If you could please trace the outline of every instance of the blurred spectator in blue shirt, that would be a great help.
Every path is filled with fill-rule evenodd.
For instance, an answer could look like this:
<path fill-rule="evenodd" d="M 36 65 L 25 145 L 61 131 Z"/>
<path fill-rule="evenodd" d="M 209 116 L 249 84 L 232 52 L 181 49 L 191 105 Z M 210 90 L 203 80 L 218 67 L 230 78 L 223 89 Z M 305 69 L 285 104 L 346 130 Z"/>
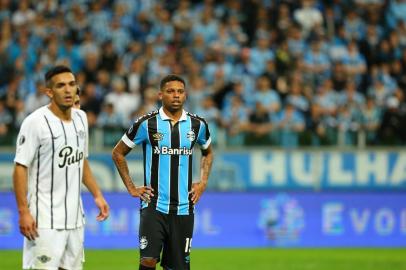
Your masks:
<path fill-rule="evenodd" d="M 360 121 L 358 121 L 357 114 L 353 111 L 351 105 L 343 104 L 338 110 L 337 118 L 338 130 L 338 143 L 345 145 L 355 145 L 357 137 L 357 132 L 360 128 Z"/>
<path fill-rule="evenodd" d="M 390 0 L 389 3 L 386 14 L 386 21 L 390 28 L 394 29 L 399 21 L 406 22 L 406 1 L 404 0 Z"/>
<path fill-rule="evenodd" d="M 256 46 L 254 47 L 250 50 L 250 62 L 253 68 L 253 73 L 257 76 L 258 76 L 264 73 L 266 66 L 267 62 L 274 59 L 274 54 L 272 50 L 270 49 L 269 36 L 267 35 L 261 35 L 256 41 Z"/>
<path fill-rule="evenodd" d="M 362 127 L 365 132 L 366 140 L 367 145 L 372 145 L 376 144 L 378 128 L 380 127 L 381 121 L 381 114 L 382 110 L 378 107 L 377 107 L 373 98 L 372 97 L 368 97 L 366 103 L 366 104 L 362 109 Z"/>
<path fill-rule="evenodd" d="M 130 93 L 126 91 L 126 86 L 125 81 L 121 78 L 113 78 L 112 85 L 112 92 L 108 93 L 105 98 L 105 102 L 113 104 L 114 111 L 119 114 L 124 118 L 125 123 L 128 123 L 131 113 L 139 107 L 141 102 L 141 98 L 140 94 Z"/>
<path fill-rule="evenodd" d="M 333 143 L 329 139 L 328 132 L 330 131 L 331 134 L 331 128 L 328 127 L 326 122 L 325 120 L 326 118 L 323 113 L 318 103 L 313 103 L 310 108 L 310 116 L 307 123 L 307 127 L 310 133 L 310 142 L 312 146 L 328 145 Z"/>
<path fill-rule="evenodd" d="M 89 26 L 95 38 L 99 42 L 103 42 L 108 38 L 108 34 L 110 33 L 109 29 L 109 24 L 111 21 L 112 12 L 104 7 L 107 2 L 101 1 L 92 1 L 90 4 L 90 9 L 87 14 L 88 22 L 89 22 Z"/>
<path fill-rule="evenodd" d="M 97 127 L 104 129 L 103 136 L 103 144 L 109 146 L 114 145 L 115 141 L 120 137 L 124 126 L 127 126 L 128 122 L 125 118 L 121 113 L 116 111 L 114 106 L 112 102 L 108 102 L 103 105 L 103 108 L 97 119 Z"/>
<path fill-rule="evenodd" d="M 382 80 L 378 79 L 373 82 L 373 83 L 369 88 L 367 94 L 373 101 L 374 105 L 380 108 L 384 108 L 386 105 L 387 100 L 391 95 L 392 97 L 393 92 L 388 89 L 384 84 Z"/>
<path fill-rule="evenodd" d="M 313 103 L 315 103 L 319 105 L 320 106 L 320 110 L 322 114 L 327 116 L 331 115 L 335 115 L 337 111 L 338 101 L 338 96 L 336 92 L 334 91 L 333 86 L 331 80 L 325 80 L 322 84 L 322 85 L 318 87 L 313 99 Z"/>
<path fill-rule="evenodd" d="M 198 22 L 193 24 L 192 29 L 192 37 L 195 37 L 197 35 L 201 35 L 206 43 L 208 44 L 213 41 L 216 40 L 218 31 L 218 22 L 213 15 L 213 8 L 211 7 L 205 7 L 200 15 L 201 16 L 199 21 Z"/>
<path fill-rule="evenodd" d="M 208 88 L 205 79 L 199 76 L 195 76 L 191 77 L 188 83 L 188 96 L 186 100 L 186 108 L 191 111 L 202 110 L 201 105 L 203 99 L 211 93 Z"/>
<path fill-rule="evenodd" d="M 255 103 L 260 103 L 267 111 L 270 114 L 278 112 L 281 108 L 281 102 L 279 94 L 273 89 L 270 81 L 268 77 L 264 76 L 262 76 L 258 78 L 257 83 L 257 87 L 254 96 Z"/>
<path fill-rule="evenodd" d="M 307 50 L 304 56 L 304 60 L 306 76 L 312 84 L 317 85 L 324 80 L 330 75 L 330 71 L 331 65 L 330 60 L 328 56 L 322 49 L 322 44 L 320 40 L 314 40 L 311 44 L 311 49 Z"/>
<path fill-rule="evenodd" d="M 227 83 L 231 81 L 233 77 L 233 65 L 230 63 L 226 61 L 225 56 L 224 54 L 218 51 L 214 51 L 212 57 L 213 55 L 213 57 L 212 61 L 208 62 L 203 68 L 203 75 L 205 79 L 209 85 L 215 83 L 215 75 L 221 72 L 223 76 L 224 81 Z"/>
<path fill-rule="evenodd" d="M 363 55 L 359 53 L 357 43 L 353 40 L 348 43 L 347 48 L 347 52 L 342 59 L 346 69 L 347 76 L 349 76 L 349 79 L 355 80 L 355 82 L 358 86 L 361 83 L 362 77 L 366 71 L 366 64 L 365 59 Z"/>
<path fill-rule="evenodd" d="M 288 88 L 289 88 L 289 91 L 286 100 L 287 103 L 292 105 L 295 109 L 303 114 L 303 116 L 307 115 L 309 111 L 309 103 L 308 99 L 304 96 L 303 89 L 303 85 L 299 84 L 300 83 L 296 81 L 292 81 Z"/>
<path fill-rule="evenodd" d="M 365 36 L 365 23 L 362 19 L 357 13 L 357 10 L 350 8 L 347 12 L 346 16 L 344 20 L 344 26 L 347 39 L 348 40 L 356 39 L 357 41 L 363 39 Z"/>
<path fill-rule="evenodd" d="M 289 30 L 287 39 L 289 51 L 292 55 L 293 57 L 298 58 L 302 56 L 305 50 L 306 46 L 306 44 L 299 27 L 294 25 L 289 29 Z"/>
<path fill-rule="evenodd" d="M 196 111 L 196 114 L 205 119 L 210 123 L 210 134 L 212 138 L 212 141 L 216 146 L 218 142 L 218 137 L 219 127 L 222 125 L 220 111 L 217 107 L 213 99 L 210 95 L 205 95 L 201 101 L 201 105 L 197 108 L 193 108 L 194 111 Z"/>
<path fill-rule="evenodd" d="M 43 86 L 41 81 L 37 81 L 35 86 L 36 90 L 35 92 L 28 94 L 26 98 L 25 99 L 25 110 L 24 115 L 28 115 L 37 109 L 49 103 L 49 99 L 47 95 L 45 93 L 45 87 Z"/>
<path fill-rule="evenodd" d="M 231 104 L 231 108 L 222 111 L 223 125 L 225 127 L 227 139 L 227 144 L 230 146 L 243 146 L 245 139 L 245 133 L 248 127 L 248 109 L 244 105 L 244 104 L 239 96 L 236 95 L 232 97 Z"/>
<path fill-rule="evenodd" d="M 174 27 L 171 23 L 171 18 L 170 14 L 168 10 L 164 9 L 159 5 L 158 4 L 159 9 L 155 9 L 155 18 L 150 22 L 152 23 L 151 28 L 147 37 L 148 40 L 152 42 L 156 40 L 158 36 L 162 36 L 163 41 L 166 43 L 173 41 L 174 35 L 175 32 Z"/>
<path fill-rule="evenodd" d="M 365 103 L 365 98 L 361 93 L 357 91 L 357 87 L 355 82 L 351 80 L 349 80 L 346 85 L 346 87 L 343 91 L 339 93 L 338 100 L 338 104 L 341 106 L 348 105 L 346 106 L 361 108 Z"/>
<path fill-rule="evenodd" d="M 284 108 L 273 118 L 273 122 L 275 127 L 275 131 L 279 136 L 279 145 L 290 148 L 299 146 L 299 137 L 300 133 L 304 131 L 305 126 L 305 122 L 303 117 L 301 113 L 297 111 L 293 105 L 289 103 L 286 103 Z"/>

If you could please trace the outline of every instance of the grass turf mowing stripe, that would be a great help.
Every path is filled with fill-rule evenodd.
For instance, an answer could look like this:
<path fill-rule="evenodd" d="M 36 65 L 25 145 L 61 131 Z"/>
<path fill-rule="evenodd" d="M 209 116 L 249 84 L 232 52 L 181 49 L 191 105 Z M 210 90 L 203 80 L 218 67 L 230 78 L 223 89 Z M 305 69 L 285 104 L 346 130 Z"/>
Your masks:
<path fill-rule="evenodd" d="M 191 268 L 194 270 L 204 270 L 219 269 L 226 270 L 230 269 L 283 270 L 350 270 L 389 270 L 406 270 L 406 249 L 351 249 L 343 248 L 341 249 L 193 249 L 191 256 Z M 138 251 L 134 250 L 86 250 L 86 261 L 84 267 L 85 270 L 106 270 L 119 269 L 123 270 L 138 269 Z M 0 251 L 0 269 L 4 270 L 21 269 L 21 251 Z"/>

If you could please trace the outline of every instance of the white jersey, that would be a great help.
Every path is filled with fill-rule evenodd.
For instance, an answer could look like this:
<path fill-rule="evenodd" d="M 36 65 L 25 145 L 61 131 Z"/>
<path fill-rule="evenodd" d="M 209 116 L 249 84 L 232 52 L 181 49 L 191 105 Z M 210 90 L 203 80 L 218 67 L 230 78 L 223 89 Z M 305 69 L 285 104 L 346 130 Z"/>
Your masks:
<path fill-rule="evenodd" d="M 80 195 L 83 172 L 83 163 L 88 154 L 88 124 L 86 115 L 83 111 L 72 108 L 72 120 L 68 122 L 63 121 L 53 114 L 48 107 L 44 106 L 36 110 L 23 121 L 17 140 L 15 162 L 28 167 L 28 206 L 32 215 L 36 221 L 38 228 L 61 229 L 70 229 L 82 227 L 84 223 L 84 214 Z"/>

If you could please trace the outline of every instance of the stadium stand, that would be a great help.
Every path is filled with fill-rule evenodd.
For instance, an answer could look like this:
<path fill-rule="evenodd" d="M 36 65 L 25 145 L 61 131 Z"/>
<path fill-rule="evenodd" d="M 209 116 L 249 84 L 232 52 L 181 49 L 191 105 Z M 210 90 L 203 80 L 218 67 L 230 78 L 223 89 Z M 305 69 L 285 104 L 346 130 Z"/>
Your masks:
<path fill-rule="evenodd" d="M 401 0 L 380 1 L 372 0 L 317 1 L 309 0 L 296 1 L 262 0 L 238 1 L 233 0 L 213 1 L 103 0 L 99 1 L 81 0 L 72 1 L 60 0 L 17 1 L 3 0 L 0 4 L 0 145 L 12 145 L 22 119 L 37 107 L 47 103 L 43 90 L 43 73 L 49 66 L 59 63 L 67 64 L 75 71 L 82 90 L 81 96 L 82 108 L 87 112 L 92 132 L 98 143 L 110 147 L 134 118 L 159 106 L 155 97 L 160 77 L 168 73 L 177 73 L 187 78 L 189 95 L 188 106 L 211 122 L 215 143 L 222 146 L 269 145 L 288 147 L 330 145 L 404 145 L 406 141 L 405 127 L 406 121 L 406 2 Z"/>

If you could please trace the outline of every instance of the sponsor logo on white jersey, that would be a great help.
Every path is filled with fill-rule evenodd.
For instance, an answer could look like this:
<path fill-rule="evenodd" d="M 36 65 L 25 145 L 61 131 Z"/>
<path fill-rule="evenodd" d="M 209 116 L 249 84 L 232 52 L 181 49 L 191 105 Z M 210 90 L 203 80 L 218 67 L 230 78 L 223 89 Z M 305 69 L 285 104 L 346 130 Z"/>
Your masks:
<path fill-rule="evenodd" d="M 60 163 L 57 165 L 61 168 L 68 166 L 77 162 L 80 162 L 84 157 L 84 153 L 79 151 L 77 148 L 74 153 L 72 146 L 65 146 L 65 147 L 61 149 L 59 153 L 59 157 L 61 158 Z"/>

